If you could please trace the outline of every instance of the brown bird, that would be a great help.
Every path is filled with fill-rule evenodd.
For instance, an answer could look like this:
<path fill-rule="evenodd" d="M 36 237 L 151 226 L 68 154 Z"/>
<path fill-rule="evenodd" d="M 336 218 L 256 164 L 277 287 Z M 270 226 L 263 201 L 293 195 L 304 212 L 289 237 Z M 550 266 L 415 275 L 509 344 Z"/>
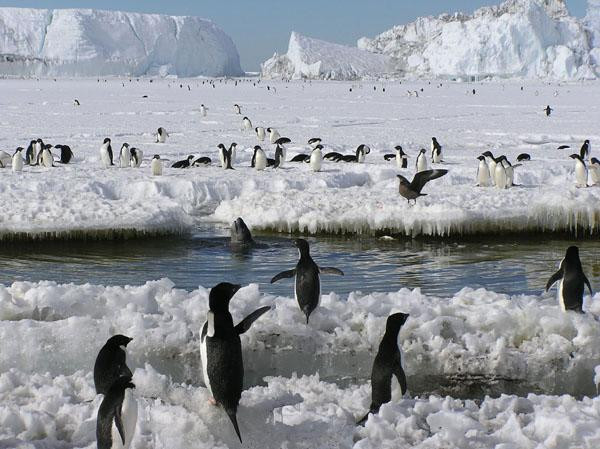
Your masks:
<path fill-rule="evenodd" d="M 410 205 L 410 200 L 414 200 L 416 205 L 416 198 L 427 195 L 420 192 L 427 182 L 445 175 L 449 171 L 445 169 L 436 169 L 434 170 L 427 170 L 416 173 L 411 183 L 403 175 L 397 175 L 400 181 L 399 190 L 400 195 L 407 199 Z"/>

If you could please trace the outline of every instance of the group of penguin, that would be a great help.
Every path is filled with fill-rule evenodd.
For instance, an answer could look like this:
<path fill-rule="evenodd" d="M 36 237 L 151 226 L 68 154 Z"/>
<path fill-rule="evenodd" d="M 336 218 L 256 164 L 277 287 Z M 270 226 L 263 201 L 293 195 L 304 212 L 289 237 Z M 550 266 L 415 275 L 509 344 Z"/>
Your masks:
<path fill-rule="evenodd" d="M 32 166 L 40 166 L 50 168 L 55 166 L 54 163 L 67 164 L 73 159 L 73 152 L 69 146 L 60 144 L 54 145 L 44 143 L 42 139 L 38 138 L 39 139 L 31 140 L 27 148 L 18 147 L 11 157 L 6 151 L 0 151 L 0 168 L 12 167 L 13 172 L 21 172 L 25 165 Z M 56 160 L 52 151 L 53 148 L 60 152 L 60 157 Z"/>

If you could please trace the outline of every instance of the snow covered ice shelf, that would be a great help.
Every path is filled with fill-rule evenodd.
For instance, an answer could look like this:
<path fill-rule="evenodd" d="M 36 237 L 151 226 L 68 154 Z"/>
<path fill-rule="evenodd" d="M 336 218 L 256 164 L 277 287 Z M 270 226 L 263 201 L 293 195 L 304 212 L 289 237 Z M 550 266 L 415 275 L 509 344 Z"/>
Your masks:
<path fill-rule="evenodd" d="M 598 316 L 600 312 L 599 296 L 586 297 L 586 315 L 560 312 L 553 295 L 510 297 L 483 290 L 463 289 L 451 298 L 424 297 L 417 289 L 364 296 L 356 293 L 344 298 L 329 293 L 313 315 L 310 326 L 305 325 L 294 299 L 261 294 L 256 283 L 243 287 L 230 303 L 235 322 L 261 305 L 274 307 L 242 337 L 247 377 L 238 417 L 246 447 L 342 448 L 421 447 L 536 447 L 596 447 L 600 439 L 598 425 L 600 402 L 595 396 L 594 367 L 600 364 Z M 240 447 L 224 413 L 208 404 L 198 364 L 198 334 L 206 314 L 208 292 L 203 286 L 191 292 L 176 289 L 167 278 L 135 287 L 20 282 L 0 287 L 0 448 L 95 448 L 95 416 L 100 400 L 95 398 L 91 373 L 97 351 L 109 335 L 121 332 L 134 338 L 128 346 L 128 359 L 142 404 L 133 448 Z M 361 429 L 353 423 L 366 412 L 370 400 L 369 371 L 386 317 L 397 310 L 411 313 L 399 336 L 411 396 L 402 399 L 396 389 L 391 403 L 387 405 Z M 506 394 L 494 399 L 481 395 L 477 401 L 444 397 L 444 392 L 456 397 L 469 397 L 469 383 L 479 377 L 486 392 L 495 392 L 494 383 L 508 378 L 540 394 Z M 441 391 L 439 385 L 445 379 L 455 383 L 454 387 Z M 335 357 L 350 359 L 347 366 L 337 365 Z M 339 377 L 329 376 L 327 359 Z M 349 383 L 343 377 L 355 376 Z"/>
<path fill-rule="evenodd" d="M 441 235 L 533 231 L 596 233 L 600 230 L 600 187 L 575 188 L 573 161 L 567 157 L 587 138 L 592 141 L 592 156 L 596 155 L 598 107 L 594 102 L 600 92 L 600 83 L 577 84 L 507 83 L 470 84 L 426 82 L 381 84 L 340 82 L 282 83 L 253 80 L 240 82 L 216 80 L 214 89 L 206 80 L 93 80 L 4 80 L 0 82 L 3 112 L 0 124 L 0 147 L 11 153 L 37 136 L 51 143 L 70 144 L 75 154 L 74 164 L 51 169 L 26 167 L 22 174 L 0 169 L 1 236 L 90 235 L 107 236 L 132 232 L 171 233 L 188 232 L 201 221 L 216 221 L 227 225 L 240 215 L 254 229 L 309 232 L 349 232 Z M 256 126 L 273 127 L 293 141 L 288 147 L 288 158 L 310 151 L 304 143 L 312 136 L 322 137 L 326 151 L 353 153 L 358 144 L 367 143 L 372 149 L 364 164 L 337 164 L 325 161 L 322 173 L 312 173 L 306 164 L 287 163 L 282 169 L 257 172 L 249 167 L 253 147 L 257 142 L 254 132 L 241 132 L 241 117 L 232 111 L 235 102 Z M 394 145 L 401 144 L 409 155 L 409 168 L 399 172 L 412 178 L 416 154 L 421 147 L 428 149 L 433 135 L 442 143 L 445 163 L 434 166 L 448 169 L 450 174 L 427 185 L 423 191 L 428 194 L 411 207 L 399 196 L 396 163 L 383 161 L 383 154 L 393 152 Z M 516 169 L 515 182 L 521 186 L 504 191 L 475 187 L 476 156 L 486 150 L 507 155 L 513 163 L 520 152 L 530 153 L 533 160 Z M 145 159 L 140 169 L 100 169 L 99 148 L 104 137 L 112 137 L 115 155 L 124 141 L 144 151 Z M 159 154 L 169 164 L 190 154 L 211 156 L 213 166 L 184 170 L 166 168 L 164 177 L 151 177 L 148 165 L 153 154 Z M 217 143 L 238 142 L 238 154 L 234 172 L 218 169 Z M 171 137 L 165 144 L 156 144 L 153 133 L 160 126 L 167 128 Z M 541 111 L 549 102 L 556 111 L 549 118 Z M 206 117 L 200 115 L 200 103 L 210 108 Z M 561 144 L 570 144 L 572 149 L 556 150 Z M 408 90 L 420 92 L 418 97 L 406 95 Z M 81 101 L 81 106 L 72 106 L 74 97 Z M 272 156 L 273 147 L 262 143 Z"/>

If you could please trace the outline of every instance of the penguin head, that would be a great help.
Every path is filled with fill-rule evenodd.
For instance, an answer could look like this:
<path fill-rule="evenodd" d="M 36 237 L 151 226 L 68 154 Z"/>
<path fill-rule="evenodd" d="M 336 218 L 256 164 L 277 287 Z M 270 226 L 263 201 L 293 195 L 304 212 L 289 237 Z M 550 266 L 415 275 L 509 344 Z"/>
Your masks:
<path fill-rule="evenodd" d="M 221 143 L 217 145 L 218 148 L 222 150 L 226 150 L 225 146 L 223 146 L 225 145 Z"/>
<path fill-rule="evenodd" d="M 132 338 L 126 336 L 121 334 L 117 334 L 109 338 L 106 343 L 105 346 L 117 347 L 122 347 L 120 346 L 126 347 L 132 340 Z"/>
<path fill-rule="evenodd" d="M 567 249 L 565 257 L 565 261 L 571 263 L 578 263 L 580 266 L 579 250 L 577 246 L 571 246 Z"/>
<path fill-rule="evenodd" d="M 160 160 L 160 156 L 157 154 L 156 153 L 153 157 L 153 159 Z"/>
<path fill-rule="evenodd" d="M 265 130 L 270 133 L 272 132 L 272 129 L 269 127 Z"/>
<path fill-rule="evenodd" d="M 230 148 L 235 148 L 237 147 L 237 143 L 234 142 L 230 144 Z"/>
<path fill-rule="evenodd" d="M 370 153 L 370 147 L 365 144 L 362 144 L 358 146 L 357 151 L 362 151 L 365 155 Z"/>
<path fill-rule="evenodd" d="M 425 149 L 421 149 L 419 153 L 420 154 L 425 154 L 426 152 L 426 150 Z"/>
<path fill-rule="evenodd" d="M 323 148 L 324 147 L 320 144 L 318 144 L 318 145 L 314 147 L 313 151 L 318 150 L 322 150 Z"/>
<path fill-rule="evenodd" d="M 235 294 L 241 287 L 241 285 L 223 282 L 218 284 L 212 288 L 209 294 L 209 307 L 211 311 L 216 312 L 228 312 L 229 303 L 232 298 Z"/>
<path fill-rule="evenodd" d="M 436 143 L 437 141 L 436 137 L 432 137 L 432 142 Z"/>
<path fill-rule="evenodd" d="M 22 147 L 18 147 L 15 151 L 14 155 L 15 154 L 22 152 L 25 149 Z"/>
<path fill-rule="evenodd" d="M 259 145 L 255 145 L 253 149 L 254 149 L 254 153 L 255 152 L 262 149 Z"/>
<path fill-rule="evenodd" d="M 386 325 L 386 333 L 391 332 L 397 334 L 408 318 L 410 314 L 402 313 L 394 313 L 387 318 Z"/>
<path fill-rule="evenodd" d="M 308 242 L 304 239 L 294 239 L 293 241 L 294 245 L 298 248 L 301 255 L 308 255 L 309 253 L 309 246 Z"/>
<path fill-rule="evenodd" d="M 39 138 L 35 141 L 38 143 L 43 145 L 43 140 L 40 138 Z"/>
<path fill-rule="evenodd" d="M 486 152 L 482 153 L 482 156 L 487 157 L 488 157 L 495 160 L 495 159 L 491 151 L 484 151 Z"/>
<path fill-rule="evenodd" d="M 245 121 L 249 120 L 247 116 L 244 116 L 243 119 L 243 121 Z"/>
<path fill-rule="evenodd" d="M 127 143 L 123 143 L 122 146 L 122 148 L 129 148 L 130 145 Z"/>
<path fill-rule="evenodd" d="M 194 157 L 193 155 L 189 155 L 187 158 L 187 159 L 190 163 L 192 161 Z"/>
<path fill-rule="evenodd" d="M 588 144 L 589 146 L 589 139 L 586 139 L 584 142 L 584 144 Z"/>
<path fill-rule="evenodd" d="M 105 144 L 109 144 L 111 143 L 111 139 L 109 138 L 105 138 L 103 142 Z"/>
<path fill-rule="evenodd" d="M 485 160 L 485 156 L 483 155 L 481 155 L 476 158 L 478 159 L 476 160 L 483 161 Z"/>

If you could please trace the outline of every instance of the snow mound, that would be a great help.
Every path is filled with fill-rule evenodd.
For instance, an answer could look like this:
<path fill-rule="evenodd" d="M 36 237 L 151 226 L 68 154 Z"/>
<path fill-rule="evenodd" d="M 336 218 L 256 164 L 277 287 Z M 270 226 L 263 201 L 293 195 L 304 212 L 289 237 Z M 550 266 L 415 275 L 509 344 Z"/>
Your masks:
<path fill-rule="evenodd" d="M 261 77 L 268 79 L 278 78 L 289 79 L 307 78 L 312 79 L 349 80 L 380 77 L 385 73 L 388 60 L 386 56 L 373 54 L 359 49 L 311 38 L 292 32 L 289 40 L 288 52 L 284 55 L 276 54 L 261 65 Z"/>
<path fill-rule="evenodd" d="M 0 8 L 0 73 L 11 76 L 86 76 L 109 75 L 138 76 L 146 75 L 209 76 L 234 76 L 242 74 L 237 50 L 231 38 L 210 21 L 196 17 L 175 16 L 83 9 L 50 10 L 17 8 Z"/>

